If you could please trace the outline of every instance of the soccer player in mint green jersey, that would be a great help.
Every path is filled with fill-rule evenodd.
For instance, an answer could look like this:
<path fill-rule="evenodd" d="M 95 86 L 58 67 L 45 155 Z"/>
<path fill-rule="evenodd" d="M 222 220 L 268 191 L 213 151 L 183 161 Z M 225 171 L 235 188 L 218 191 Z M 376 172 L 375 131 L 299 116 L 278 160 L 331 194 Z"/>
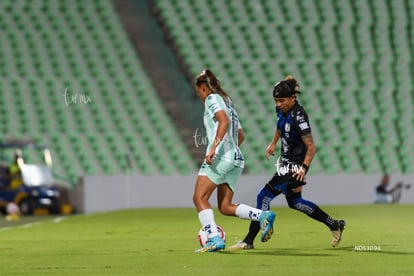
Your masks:
<path fill-rule="evenodd" d="M 239 147 L 245 137 L 236 111 L 233 106 L 231 99 L 226 92 L 222 89 L 218 80 L 211 70 L 206 69 L 196 77 L 195 85 L 199 98 L 203 101 L 205 106 L 204 117 L 204 124 L 207 132 L 208 142 L 205 159 L 198 174 L 193 197 L 193 201 L 198 212 L 199 221 L 206 232 L 208 237 L 207 245 L 195 252 L 213 252 L 225 249 L 225 243 L 220 236 L 215 222 L 214 213 L 211 205 L 209 199 L 214 190 L 217 188 L 218 209 L 223 215 L 232 216 L 236 216 L 242 219 L 248 219 L 254 221 L 258 221 L 262 232 L 261 240 L 265 242 L 270 238 L 273 232 L 273 223 L 275 219 L 275 214 L 271 211 L 265 211 L 242 204 L 236 204 L 232 203 L 233 196 L 236 189 L 238 180 L 242 172 L 244 165 L 244 157 Z"/>

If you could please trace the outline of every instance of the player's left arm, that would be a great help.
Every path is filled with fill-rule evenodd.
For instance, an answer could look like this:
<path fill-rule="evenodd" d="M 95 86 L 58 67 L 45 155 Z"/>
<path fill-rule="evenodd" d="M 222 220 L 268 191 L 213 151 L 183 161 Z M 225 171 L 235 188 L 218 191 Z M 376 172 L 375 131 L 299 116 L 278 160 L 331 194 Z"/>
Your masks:
<path fill-rule="evenodd" d="M 213 157 L 214 159 L 216 149 L 223 139 L 225 135 L 229 125 L 229 121 L 227 117 L 227 115 L 224 110 L 219 110 L 219 111 L 215 113 L 215 117 L 218 123 L 217 131 L 210 152 L 205 156 L 206 162 L 207 164 L 211 165 L 212 163 Z"/>
<path fill-rule="evenodd" d="M 313 139 L 311 132 L 309 132 L 301 137 L 306 147 L 306 154 L 303 163 L 303 165 L 307 166 L 309 168 L 310 165 L 316 153 L 316 146 Z"/>
<path fill-rule="evenodd" d="M 304 134 L 301 138 L 306 147 L 306 154 L 304 160 L 302 164 L 302 168 L 298 171 L 293 174 L 293 178 L 294 177 L 299 181 L 303 181 L 305 180 L 305 176 L 314 157 L 316 152 L 316 146 L 313 139 L 311 132 L 307 132 L 309 133 Z"/>
<path fill-rule="evenodd" d="M 295 113 L 293 117 L 294 125 L 297 131 L 300 136 L 302 141 L 306 148 L 306 151 L 304 159 L 300 165 L 300 169 L 292 175 L 299 181 L 305 181 L 305 176 L 314 157 L 316 152 L 316 146 L 313 139 L 311 132 L 311 128 L 310 126 L 309 119 L 306 113 L 303 109 L 298 109 Z"/>

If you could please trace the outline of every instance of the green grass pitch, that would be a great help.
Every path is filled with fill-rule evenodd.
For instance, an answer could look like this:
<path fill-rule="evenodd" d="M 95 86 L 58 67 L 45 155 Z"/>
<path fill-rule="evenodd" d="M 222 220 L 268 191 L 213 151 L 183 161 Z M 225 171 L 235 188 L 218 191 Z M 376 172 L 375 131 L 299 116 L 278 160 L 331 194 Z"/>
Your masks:
<path fill-rule="evenodd" d="M 256 249 L 236 252 L 225 251 L 216 253 L 193 253 L 199 246 L 197 239 L 197 233 L 200 227 L 195 209 L 143 209 L 61 217 L 25 217 L 16 222 L 7 222 L 3 217 L 0 223 L 0 275 L 199 275 L 353 275 L 414 275 L 414 222 L 413 217 L 414 205 L 360 205 L 356 206 L 322 206 L 322 208 L 336 218 L 344 218 L 348 223 L 339 248 L 330 248 L 330 233 L 326 227 L 303 214 L 285 207 L 272 207 L 277 214 L 275 233 L 269 242 L 261 243 L 258 236 L 255 243 Z M 217 223 L 226 230 L 228 246 L 243 238 L 250 222 L 233 217 L 226 217 L 215 211 Z"/>

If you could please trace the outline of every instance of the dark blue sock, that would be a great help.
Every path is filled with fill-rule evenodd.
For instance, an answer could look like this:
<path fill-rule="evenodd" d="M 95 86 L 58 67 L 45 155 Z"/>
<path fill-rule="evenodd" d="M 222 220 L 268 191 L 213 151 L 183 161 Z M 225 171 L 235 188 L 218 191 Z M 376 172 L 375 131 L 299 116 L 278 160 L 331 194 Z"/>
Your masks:
<path fill-rule="evenodd" d="M 266 211 L 270 209 L 270 203 L 277 195 L 281 193 L 282 192 L 276 192 L 272 189 L 270 185 L 265 185 L 259 192 L 257 196 L 257 201 L 256 208 Z M 248 233 L 243 241 L 249 244 L 253 244 L 255 238 L 260 230 L 260 223 L 257 221 L 251 221 L 249 228 L 249 232 Z"/>
<path fill-rule="evenodd" d="M 278 193 L 273 191 L 269 185 L 266 185 L 260 190 L 257 196 L 256 208 L 261 209 L 259 210 L 264 210 L 266 211 L 270 209 L 270 203 L 280 192 Z"/>
<path fill-rule="evenodd" d="M 334 230 L 338 228 L 337 226 L 337 222 L 331 217 L 317 206 L 317 205 L 312 202 L 308 201 L 304 199 L 300 196 L 300 197 L 291 198 L 287 198 L 287 200 L 289 207 L 304 213 L 308 215 L 310 217 L 314 219 L 323 223 L 332 230 Z"/>

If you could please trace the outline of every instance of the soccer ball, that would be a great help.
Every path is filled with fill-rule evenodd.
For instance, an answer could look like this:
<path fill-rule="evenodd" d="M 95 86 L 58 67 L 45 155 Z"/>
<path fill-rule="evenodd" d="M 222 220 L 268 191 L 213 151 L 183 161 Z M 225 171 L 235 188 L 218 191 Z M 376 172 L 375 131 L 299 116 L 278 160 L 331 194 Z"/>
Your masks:
<path fill-rule="evenodd" d="M 18 205 L 12 202 L 11 202 L 7 204 L 6 208 L 7 214 L 12 215 L 18 215 L 20 212 Z"/>
<path fill-rule="evenodd" d="M 198 233 L 198 240 L 201 246 L 204 247 L 206 246 L 208 241 L 208 237 L 206 231 L 204 231 L 204 228 L 201 228 Z M 220 236 L 223 240 L 224 242 L 226 239 L 226 235 L 224 230 L 221 226 L 217 226 L 218 231 Z"/>
<path fill-rule="evenodd" d="M 7 221 L 11 221 L 18 220 L 19 218 L 20 211 L 18 205 L 12 202 L 10 203 L 8 203 L 6 207 L 7 214 L 6 219 Z"/>

